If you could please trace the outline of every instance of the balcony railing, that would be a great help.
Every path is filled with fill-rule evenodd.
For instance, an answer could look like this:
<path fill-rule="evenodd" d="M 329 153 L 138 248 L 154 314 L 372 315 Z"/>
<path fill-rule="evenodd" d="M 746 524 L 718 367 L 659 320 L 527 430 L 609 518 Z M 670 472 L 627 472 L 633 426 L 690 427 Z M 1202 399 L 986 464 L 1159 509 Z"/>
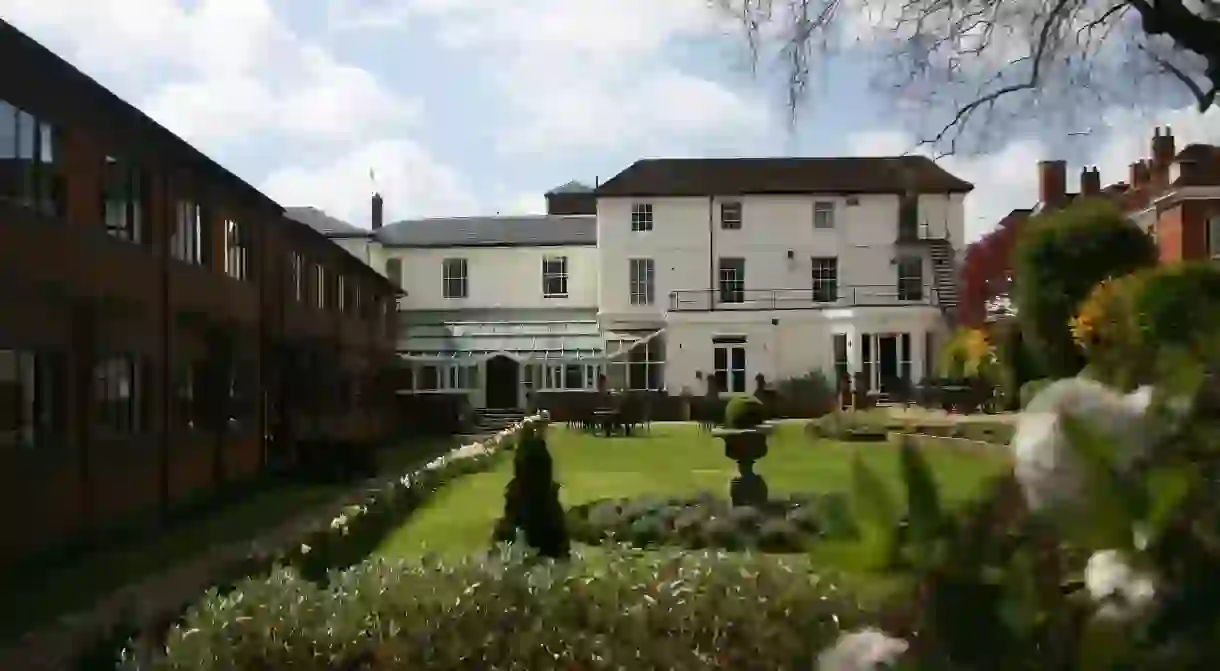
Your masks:
<path fill-rule="evenodd" d="M 896 284 L 884 285 L 861 285 L 816 289 L 797 289 L 687 290 L 671 292 L 669 310 L 692 312 L 720 310 L 748 311 L 814 309 L 827 309 L 872 306 L 937 305 L 935 288 L 929 283 L 922 284 L 910 283 L 900 288 Z"/>

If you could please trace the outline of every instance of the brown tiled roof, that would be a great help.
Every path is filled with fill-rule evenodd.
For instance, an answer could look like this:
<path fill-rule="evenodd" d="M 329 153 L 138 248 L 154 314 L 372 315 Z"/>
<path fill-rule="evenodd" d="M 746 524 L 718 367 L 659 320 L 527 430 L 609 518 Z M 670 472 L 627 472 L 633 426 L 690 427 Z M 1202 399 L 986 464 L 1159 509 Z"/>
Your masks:
<path fill-rule="evenodd" d="M 926 157 L 918 156 L 897 157 L 812 157 L 701 159 L 647 159 L 638 161 L 599 187 L 596 192 L 600 196 L 705 196 L 716 195 L 829 193 L 852 194 L 917 192 L 922 193 L 965 193 L 973 190 L 973 185 L 954 176 Z"/>

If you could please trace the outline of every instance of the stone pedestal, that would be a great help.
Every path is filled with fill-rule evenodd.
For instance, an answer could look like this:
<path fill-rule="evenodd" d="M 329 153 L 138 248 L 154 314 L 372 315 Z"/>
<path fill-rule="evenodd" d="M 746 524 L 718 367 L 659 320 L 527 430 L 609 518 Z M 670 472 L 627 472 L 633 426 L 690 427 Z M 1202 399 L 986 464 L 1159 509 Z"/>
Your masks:
<path fill-rule="evenodd" d="M 768 450 L 767 437 L 772 427 L 759 427 L 747 429 L 713 429 L 712 435 L 725 441 L 725 456 L 738 463 L 739 477 L 733 479 L 730 485 L 730 499 L 733 506 L 758 506 L 766 503 L 768 496 L 768 489 L 764 479 L 754 472 L 754 462 L 766 456 Z"/>

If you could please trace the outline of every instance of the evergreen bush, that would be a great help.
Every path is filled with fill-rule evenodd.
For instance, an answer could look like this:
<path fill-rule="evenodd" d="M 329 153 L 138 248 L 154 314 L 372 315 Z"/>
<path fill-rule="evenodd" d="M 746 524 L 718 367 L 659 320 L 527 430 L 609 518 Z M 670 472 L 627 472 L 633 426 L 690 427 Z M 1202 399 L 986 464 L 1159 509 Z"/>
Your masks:
<path fill-rule="evenodd" d="M 565 558 L 569 553 L 569 542 L 563 509 L 559 499 L 559 484 L 554 481 L 552 460 L 542 431 L 531 427 L 523 435 L 514 454 L 514 476 L 506 487 L 504 514 L 495 527 L 494 540 L 501 542 L 512 542 L 521 534 L 526 542 L 542 556 L 556 559 Z"/>

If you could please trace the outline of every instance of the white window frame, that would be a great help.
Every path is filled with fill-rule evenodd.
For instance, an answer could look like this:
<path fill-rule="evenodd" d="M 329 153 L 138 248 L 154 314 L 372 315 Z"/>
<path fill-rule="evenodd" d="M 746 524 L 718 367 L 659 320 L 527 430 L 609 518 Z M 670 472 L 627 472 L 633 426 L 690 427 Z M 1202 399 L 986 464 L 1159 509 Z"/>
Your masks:
<path fill-rule="evenodd" d="M 623 388 L 634 391 L 660 391 L 665 389 L 666 346 L 662 336 L 656 336 L 629 346 L 629 350 L 611 362 L 597 373 L 606 373 L 608 383 L 612 380 Z M 639 375 L 632 376 L 632 368 L 642 372 L 643 380 L 638 380 Z M 594 376 L 591 388 L 596 389 L 596 376 Z"/>
<path fill-rule="evenodd" d="M 542 292 L 544 298 L 567 298 L 569 294 L 568 256 L 544 256 L 542 260 Z M 548 286 L 552 282 L 558 285 L 554 287 Z"/>
<path fill-rule="evenodd" d="M 811 297 L 814 302 L 837 302 L 839 298 L 839 289 L 838 276 L 839 266 L 837 257 L 811 257 L 811 278 L 812 290 Z M 826 271 L 829 267 L 833 269 L 833 276 L 829 276 Z M 823 292 L 830 296 L 829 300 L 822 299 Z"/>
<path fill-rule="evenodd" d="M 629 262 L 629 294 L 630 304 L 640 306 L 651 305 L 655 304 L 655 260 L 650 258 L 631 258 Z"/>
<path fill-rule="evenodd" d="M 653 230 L 654 226 L 654 208 L 652 202 L 637 202 L 632 204 L 631 215 L 631 232 L 649 232 Z"/>
<path fill-rule="evenodd" d="M 1206 232 L 1207 236 L 1207 257 L 1212 260 L 1220 260 L 1220 213 L 1212 216 L 1208 219 Z"/>
<path fill-rule="evenodd" d="M 713 375 L 717 378 L 718 393 L 747 393 L 749 384 L 747 344 L 743 343 L 713 343 Z M 723 368 L 716 366 L 716 357 L 720 352 L 724 352 L 725 364 Z M 740 353 L 740 367 L 734 363 L 734 353 Z M 741 384 L 735 385 L 735 381 Z"/>
<path fill-rule="evenodd" d="M 231 278 L 243 281 L 249 279 L 249 249 L 245 231 L 241 223 L 233 219 L 224 219 L 225 233 L 225 272 Z"/>
<path fill-rule="evenodd" d="M 204 230 L 201 206 L 196 202 L 188 200 L 178 200 L 175 204 L 175 214 L 174 227 L 170 243 L 172 257 L 183 262 L 199 265 L 203 265 L 203 242 L 202 238 Z"/>
<path fill-rule="evenodd" d="M 391 258 L 386 260 L 385 267 L 385 273 L 388 280 L 397 288 L 402 288 L 403 278 L 403 269 L 402 260 L 398 258 Z"/>
<path fill-rule="evenodd" d="M 815 201 L 813 207 L 813 228 L 819 230 L 830 230 L 835 228 L 835 203 L 832 201 Z"/>
<path fill-rule="evenodd" d="M 468 263 L 466 258 L 447 258 L 442 261 L 442 297 L 446 299 L 464 299 L 469 298 Z"/>
<path fill-rule="evenodd" d="M 720 204 L 720 210 L 721 226 L 722 230 L 741 230 L 743 227 L 743 213 L 744 209 L 741 201 L 725 201 Z"/>
<path fill-rule="evenodd" d="M 305 298 L 305 285 L 304 260 L 302 255 L 296 252 L 292 252 L 290 261 L 291 267 L 293 290 L 293 294 L 296 302 L 304 302 Z"/>
<path fill-rule="evenodd" d="M 745 302 L 745 280 L 746 262 L 744 257 L 720 257 L 717 262 L 717 302 L 725 304 L 739 304 Z M 740 273 L 736 267 L 726 267 L 726 261 L 741 262 L 730 264 L 734 266 L 740 266 Z"/>
<path fill-rule="evenodd" d="M 926 300 L 924 282 L 925 284 L 924 261 L 921 256 L 911 255 L 909 256 L 899 256 L 895 261 L 896 283 L 896 296 L 898 301 L 903 302 L 909 301 L 914 302 Z M 911 267 L 918 267 L 919 271 L 917 275 L 903 272 L 909 263 Z M 917 289 L 913 294 L 912 288 Z"/>
<path fill-rule="evenodd" d="M 319 309 L 324 309 L 327 307 L 326 296 L 326 269 L 323 264 L 319 263 L 314 264 L 315 291 L 314 294 L 315 307 Z"/>
<path fill-rule="evenodd" d="M 336 306 L 338 311 L 341 312 L 345 311 L 347 307 L 346 300 L 346 277 L 340 274 L 336 278 Z"/>

